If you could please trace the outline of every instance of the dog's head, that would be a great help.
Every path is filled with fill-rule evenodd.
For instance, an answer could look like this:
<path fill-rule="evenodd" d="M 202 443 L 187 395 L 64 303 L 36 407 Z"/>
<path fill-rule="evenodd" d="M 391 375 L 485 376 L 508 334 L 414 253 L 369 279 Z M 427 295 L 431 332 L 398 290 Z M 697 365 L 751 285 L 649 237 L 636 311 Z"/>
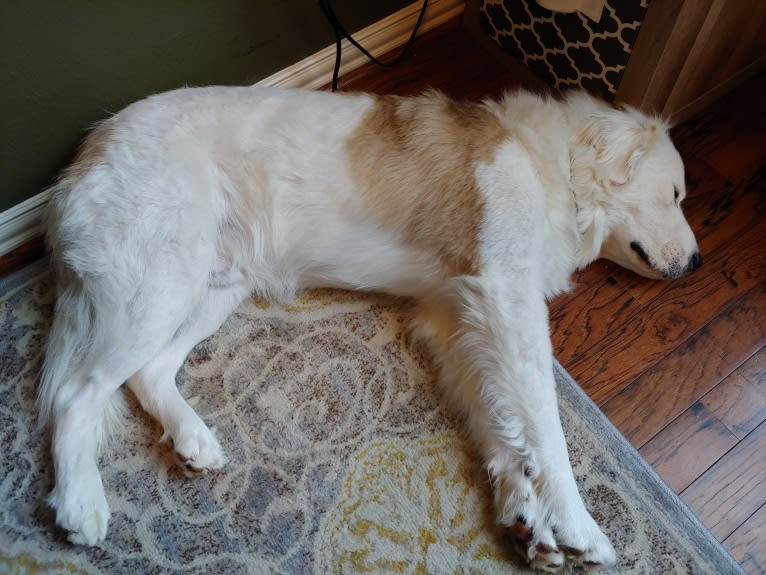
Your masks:
<path fill-rule="evenodd" d="M 641 275 L 652 278 L 676 278 L 699 267 L 703 263 L 694 235 L 682 212 L 681 204 L 686 195 L 683 163 L 669 136 L 667 125 L 657 118 L 652 118 L 630 108 L 620 110 L 604 107 L 591 109 L 589 120 L 580 135 L 580 142 L 588 150 L 580 153 L 580 162 L 573 161 L 573 177 L 577 176 L 578 186 L 589 185 L 592 191 L 577 198 L 585 211 L 583 215 L 590 229 L 592 250 L 597 254 Z"/>

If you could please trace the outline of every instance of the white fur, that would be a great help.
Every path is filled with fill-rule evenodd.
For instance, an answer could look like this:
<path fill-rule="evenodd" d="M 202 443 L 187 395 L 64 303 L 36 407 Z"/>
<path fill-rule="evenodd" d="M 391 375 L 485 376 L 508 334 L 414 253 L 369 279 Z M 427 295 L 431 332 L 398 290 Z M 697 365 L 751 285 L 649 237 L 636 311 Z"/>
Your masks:
<path fill-rule="evenodd" d="M 72 542 L 94 545 L 106 536 L 109 511 L 95 461 L 105 412 L 125 380 L 148 412 L 159 420 L 183 462 L 197 471 L 223 466 L 224 452 L 213 434 L 176 390 L 175 375 L 191 348 L 214 331 L 250 292 L 282 299 L 305 287 L 326 286 L 387 291 L 420 297 L 423 306 L 414 330 L 430 343 L 449 397 L 462 410 L 494 483 L 499 522 L 509 528 L 526 560 L 538 567 L 557 571 L 568 561 L 581 565 L 613 563 L 614 551 L 585 508 L 576 488 L 557 411 L 545 300 L 566 289 L 571 273 L 603 254 L 645 275 L 675 277 L 688 268 L 697 245 L 674 197 L 674 188 L 683 196 L 683 167 L 662 123 L 632 110 L 618 111 L 579 93 L 560 101 L 521 92 L 481 105 L 508 133 L 489 160 L 457 168 L 471 171 L 484 207 L 476 242 L 480 273 L 470 276 L 452 275 L 433 254 L 371 217 L 348 161 L 347 141 L 376 104 L 375 97 L 257 88 L 183 89 L 139 101 L 97 128 L 76 164 L 56 183 L 48 220 L 48 237 L 57 271 L 59 292 L 39 396 L 42 421 L 52 422 L 56 485 L 49 499 Z"/>

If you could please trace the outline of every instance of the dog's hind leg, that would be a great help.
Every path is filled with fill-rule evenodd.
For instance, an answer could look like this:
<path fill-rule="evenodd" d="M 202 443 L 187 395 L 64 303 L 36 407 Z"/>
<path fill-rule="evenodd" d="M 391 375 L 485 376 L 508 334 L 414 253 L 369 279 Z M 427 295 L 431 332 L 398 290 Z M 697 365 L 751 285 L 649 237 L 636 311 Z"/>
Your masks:
<path fill-rule="evenodd" d="M 64 384 L 53 408 L 53 420 L 52 449 L 56 481 L 55 487 L 47 499 L 55 510 L 57 524 L 69 531 L 68 540 L 74 543 L 93 545 L 105 537 L 110 514 L 96 460 L 100 439 L 100 420 L 113 395 L 129 373 L 111 370 L 106 366 L 100 366 L 93 369 L 79 371 Z"/>
<path fill-rule="evenodd" d="M 163 350 L 128 381 L 128 386 L 136 395 L 144 409 L 160 422 L 164 430 L 163 438 L 171 439 L 180 462 L 193 471 L 221 468 L 227 460 L 215 436 L 181 395 L 176 385 L 176 375 L 188 354 L 195 345 L 216 331 L 232 311 L 248 294 L 247 287 L 243 283 L 224 288 L 212 287 L 202 303 Z"/>
<path fill-rule="evenodd" d="M 523 272 L 518 278 L 461 278 L 454 280 L 430 302 L 423 302 L 427 319 L 419 321 L 416 331 L 431 341 L 447 395 L 465 415 L 469 428 L 485 462 L 493 484 L 499 524 L 505 526 L 524 559 L 537 568 L 553 571 L 564 569 L 567 560 L 580 566 L 611 564 L 616 559 L 611 545 L 586 510 L 576 486 L 559 417 L 552 366 L 552 353 L 547 324 L 547 309 L 539 290 Z"/>
<path fill-rule="evenodd" d="M 161 350 L 183 324 L 200 296 L 207 274 L 202 272 L 195 278 L 172 266 L 174 261 L 157 259 L 157 268 L 148 271 L 139 281 L 127 274 L 75 274 L 62 270 L 60 277 L 61 292 L 58 297 L 38 398 L 42 422 L 50 421 L 52 425 L 52 450 L 56 482 L 48 501 L 56 511 L 57 523 L 69 532 L 69 541 L 92 545 L 105 538 L 109 514 L 108 507 L 97 465 L 98 449 L 104 434 L 106 419 L 118 388 Z"/>
<path fill-rule="evenodd" d="M 97 464 L 97 452 L 102 439 L 105 413 L 119 387 L 151 356 L 157 352 L 152 337 L 138 341 L 130 336 L 127 341 L 115 339 L 126 334 L 120 333 L 98 343 L 90 352 L 87 358 L 67 379 L 56 386 L 50 412 L 52 423 L 52 452 L 56 479 L 56 483 L 48 501 L 55 510 L 57 523 L 69 532 L 68 538 L 72 543 L 94 545 L 105 537 L 110 514 Z M 156 330 L 152 330 L 150 335 L 157 336 Z M 173 333 L 170 329 L 167 337 Z"/>

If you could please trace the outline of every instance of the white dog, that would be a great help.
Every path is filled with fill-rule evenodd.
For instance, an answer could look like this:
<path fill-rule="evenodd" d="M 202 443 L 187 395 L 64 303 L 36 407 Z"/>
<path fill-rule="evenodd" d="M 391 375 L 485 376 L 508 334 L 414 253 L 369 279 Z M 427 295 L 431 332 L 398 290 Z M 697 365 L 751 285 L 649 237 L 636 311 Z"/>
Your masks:
<path fill-rule="evenodd" d="M 683 164 L 662 122 L 630 109 L 617 110 L 577 92 L 559 101 L 521 92 L 479 104 L 457 102 L 435 92 L 412 98 L 252 88 L 210 88 L 172 91 L 140 101 L 95 128 L 55 187 L 48 216 L 48 238 L 57 272 L 59 291 L 39 396 L 41 417 L 52 424 L 56 485 L 49 499 L 71 542 L 94 545 L 106 536 L 109 511 L 95 458 L 115 392 L 125 381 L 149 413 L 159 420 L 181 460 L 195 470 L 220 468 L 226 460 L 218 440 L 176 390 L 175 375 L 191 348 L 216 330 L 235 307 L 251 293 L 283 300 L 301 288 L 323 286 L 382 291 L 419 297 L 423 305 L 414 330 L 429 342 L 450 398 L 461 409 L 493 481 L 498 521 L 507 528 L 526 561 L 537 567 L 558 571 L 568 562 L 584 566 L 614 563 L 614 549 L 584 507 L 576 487 L 557 410 L 545 299 L 566 290 L 571 273 L 602 255 L 649 277 L 676 277 L 702 264 L 694 237 L 679 208 L 685 194 Z"/>

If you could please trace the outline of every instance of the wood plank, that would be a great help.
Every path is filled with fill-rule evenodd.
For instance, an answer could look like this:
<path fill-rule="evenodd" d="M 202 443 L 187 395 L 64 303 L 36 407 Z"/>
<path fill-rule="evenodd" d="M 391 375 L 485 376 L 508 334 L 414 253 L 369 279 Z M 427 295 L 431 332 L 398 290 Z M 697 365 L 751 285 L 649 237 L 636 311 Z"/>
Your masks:
<path fill-rule="evenodd" d="M 680 345 L 710 321 L 731 302 L 747 292 L 766 276 L 766 219 L 739 238 L 715 253 L 704 274 L 691 274 L 675 281 L 672 290 L 665 290 L 644 309 L 620 325 L 611 327 L 597 353 L 590 353 L 566 366 L 597 404 L 603 404 L 642 373 Z"/>
<path fill-rule="evenodd" d="M 754 355 L 721 383 L 703 397 L 701 401 L 710 412 L 738 437 L 741 439 L 766 420 L 766 347 L 762 349 Z"/>
<path fill-rule="evenodd" d="M 748 80 L 737 89 L 723 97 L 688 121 L 673 128 L 672 135 L 675 144 L 685 161 L 697 158 L 703 158 L 722 146 L 735 139 L 752 125 L 754 118 L 762 117 L 766 112 L 766 100 L 762 97 L 766 89 L 766 73 L 762 72 Z"/>
<path fill-rule="evenodd" d="M 494 59 L 480 46 L 465 33 L 454 33 L 459 25 L 457 20 L 436 28 L 417 40 L 408 58 L 393 68 L 382 68 L 370 62 L 347 74 L 339 82 L 339 89 L 345 91 L 362 91 L 406 95 L 418 94 L 431 86 L 453 97 L 476 100 L 499 95 L 503 91 L 520 86 L 520 80 Z M 392 57 L 384 56 L 381 61 L 390 61 Z M 438 49 L 429 46 L 438 42 Z"/>
<path fill-rule="evenodd" d="M 766 164 L 766 116 L 753 117 L 753 125 L 746 129 L 736 138 L 726 143 L 710 153 L 704 160 L 731 182 L 743 181 L 749 179 Z"/>
<path fill-rule="evenodd" d="M 580 297 L 615 273 L 616 271 L 621 269 L 618 265 L 604 259 L 598 259 L 583 269 L 575 272 L 571 279 L 569 291 L 554 298 L 549 303 L 549 308 L 551 316 L 566 308 L 571 305 L 575 305 L 575 301 Z"/>
<path fill-rule="evenodd" d="M 692 159 L 702 159 L 712 151 L 734 138 L 738 127 L 731 121 L 732 113 L 721 113 L 721 103 L 719 99 L 719 102 L 703 111 L 690 120 L 675 127 L 671 130 L 671 137 L 682 158 L 687 162 Z"/>
<path fill-rule="evenodd" d="M 725 540 L 752 515 L 754 509 L 758 509 L 766 503 L 766 448 L 766 423 L 762 424 L 715 464 L 680 495 L 692 510 L 720 541 Z"/>
<path fill-rule="evenodd" d="M 689 194 L 684 204 L 684 210 L 687 220 L 694 231 L 701 250 L 706 255 L 720 246 L 725 245 L 740 232 L 751 227 L 761 220 L 766 211 L 760 196 L 766 188 L 763 171 L 755 170 L 746 177 L 736 181 L 728 180 L 706 162 L 697 160 L 689 163 Z"/>
<path fill-rule="evenodd" d="M 766 337 L 766 280 L 759 286 L 733 302 L 711 322 L 672 354 L 654 365 L 614 397 L 602 405 L 602 410 L 622 433 L 638 448 L 642 446 L 761 348 Z M 587 378 L 581 378 L 577 380 L 585 387 L 587 383 Z M 625 364 L 618 364 L 618 368 L 626 368 Z M 748 330 L 741 329 L 746 325 Z"/>
<path fill-rule="evenodd" d="M 728 180 L 709 163 L 703 159 L 693 158 L 684 161 L 685 172 L 686 198 L 684 205 L 684 211 L 688 217 L 693 210 L 695 205 L 692 200 L 702 197 L 710 201 L 718 194 L 723 191 L 727 191 L 734 187 L 734 183 Z M 702 206 L 706 206 L 706 202 L 700 202 Z"/>
<path fill-rule="evenodd" d="M 761 575 L 766 574 L 766 540 L 766 505 L 763 505 L 727 538 L 723 542 L 724 546 L 734 558 L 749 575 Z"/>
<path fill-rule="evenodd" d="M 610 261 L 603 259 L 598 259 L 583 269 L 575 272 L 572 277 L 572 289 L 565 295 L 570 296 L 574 296 L 585 291 L 611 275 L 617 270 L 621 269 L 618 265 Z"/>
<path fill-rule="evenodd" d="M 697 402 L 641 447 L 640 452 L 655 470 L 676 493 L 680 493 L 721 457 L 737 444 L 738 438 L 727 429 L 701 402 Z"/>
<path fill-rule="evenodd" d="M 619 324 L 636 313 L 641 307 L 631 295 L 610 276 L 565 300 L 566 304 L 559 307 L 552 307 L 550 318 L 552 339 L 555 356 L 565 367 L 574 361 L 581 358 L 606 337 L 611 327 Z"/>

